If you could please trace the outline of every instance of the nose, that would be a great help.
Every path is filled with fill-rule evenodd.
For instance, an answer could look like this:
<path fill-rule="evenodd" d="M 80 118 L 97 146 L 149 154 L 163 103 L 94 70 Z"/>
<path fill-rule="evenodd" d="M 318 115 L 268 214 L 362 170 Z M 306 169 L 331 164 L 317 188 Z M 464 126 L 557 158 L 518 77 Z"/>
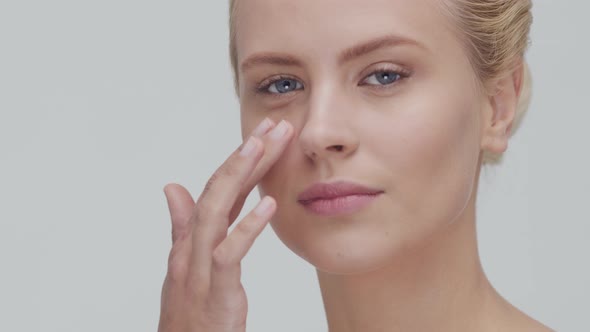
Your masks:
<path fill-rule="evenodd" d="M 303 127 L 299 135 L 299 142 L 305 154 L 311 159 L 315 161 L 322 159 L 337 158 L 344 158 L 350 155 L 358 148 L 359 140 L 354 125 L 354 111 L 353 107 L 354 103 L 346 100 L 346 96 L 324 89 L 323 93 L 316 90 L 314 95 L 310 95 L 307 114 Z"/>

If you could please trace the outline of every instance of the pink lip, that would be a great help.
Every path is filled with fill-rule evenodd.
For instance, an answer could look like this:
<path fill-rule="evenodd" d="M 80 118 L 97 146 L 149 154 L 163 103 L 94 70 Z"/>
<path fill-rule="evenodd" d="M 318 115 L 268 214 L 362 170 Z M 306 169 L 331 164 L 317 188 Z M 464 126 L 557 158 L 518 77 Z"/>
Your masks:
<path fill-rule="evenodd" d="M 384 192 L 383 190 L 371 188 L 350 182 L 339 181 L 332 183 L 316 183 L 303 192 L 298 197 L 298 202 L 304 206 L 309 211 L 324 216 L 331 216 L 352 213 L 364 207 L 377 198 L 380 194 Z"/>

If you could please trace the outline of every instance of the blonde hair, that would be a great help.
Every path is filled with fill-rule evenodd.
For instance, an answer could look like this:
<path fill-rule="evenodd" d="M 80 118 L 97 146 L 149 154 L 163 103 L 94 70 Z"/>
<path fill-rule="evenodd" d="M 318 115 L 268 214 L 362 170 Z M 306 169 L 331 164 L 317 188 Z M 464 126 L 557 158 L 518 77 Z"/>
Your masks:
<path fill-rule="evenodd" d="M 532 0 L 440 0 L 443 11 L 447 13 L 454 23 L 455 30 L 462 41 L 482 92 L 491 93 L 489 83 L 509 73 L 522 61 L 523 78 L 515 116 L 510 133 L 511 137 L 516 132 L 530 104 L 532 85 L 531 73 L 524 56 L 530 44 L 529 33 L 532 22 Z M 237 60 L 235 14 L 237 10 L 237 0 L 230 0 L 229 13 L 229 45 L 230 57 L 233 74 L 235 92 L 239 97 L 239 72 L 237 66 Z M 496 164 L 502 160 L 502 154 L 494 154 L 484 151 L 482 163 L 487 164 Z"/>

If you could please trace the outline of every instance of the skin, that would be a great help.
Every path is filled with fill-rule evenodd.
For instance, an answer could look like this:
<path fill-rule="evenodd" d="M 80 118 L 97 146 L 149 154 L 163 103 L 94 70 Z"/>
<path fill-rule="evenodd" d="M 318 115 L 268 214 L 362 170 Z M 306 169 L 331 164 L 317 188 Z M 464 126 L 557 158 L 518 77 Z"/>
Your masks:
<path fill-rule="evenodd" d="M 523 75 L 519 61 L 501 78 L 491 82 L 493 94 L 482 93 L 457 36 L 451 32 L 449 20 L 440 14 L 436 0 L 298 0 L 240 0 L 236 19 L 238 64 L 264 51 L 298 58 L 301 66 L 259 64 L 239 72 L 242 138 L 258 137 L 251 157 L 240 157 L 241 145 L 215 172 L 196 202 L 184 187 L 171 183 L 164 188 L 172 220 L 173 244 L 163 287 L 159 331 L 246 331 L 247 301 L 240 280 L 240 261 L 268 221 L 285 246 L 316 267 L 330 332 L 425 331 L 553 331 L 510 304 L 492 286 L 484 273 L 478 256 L 475 223 L 475 204 L 483 151 L 502 152 L 506 151 Z M 309 213 L 297 201 L 297 195 L 315 181 L 349 180 L 385 191 L 365 209 L 344 216 L 323 217 Z M 390 33 L 417 41 L 422 47 L 406 44 L 378 49 L 340 65 L 338 58 L 342 50 Z M 227 231 L 256 185 L 261 197 L 270 196 L 271 207 L 266 215 L 247 214 L 229 235 Z M 284 74 L 295 89 L 276 97 L 281 80 L 265 94 L 255 93 L 260 83 Z M 388 73 L 404 70 L 408 77 L 383 86 L 372 72 L 385 66 Z M 282 139 L 272 140 L 270 132 L 281 119 L 287 122 L 287 132 Z"/>

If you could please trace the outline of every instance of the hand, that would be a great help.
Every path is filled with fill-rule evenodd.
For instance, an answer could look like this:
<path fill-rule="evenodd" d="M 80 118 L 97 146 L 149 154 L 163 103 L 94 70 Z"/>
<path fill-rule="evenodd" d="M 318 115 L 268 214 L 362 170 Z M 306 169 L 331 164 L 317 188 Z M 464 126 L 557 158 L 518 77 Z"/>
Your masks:
<path fill-rule="evenodd" d="M 293 127 L 287 122 L 278 125 L 266 118 L 252 133 L 250 144 L 242 144 L 213 174 L 195 204 L 189 192 L 179 184 L 167 184 L 164 189 L 171 217 L 172 229 L 172 248 L 169 256 L 167 273 L 162 287 L 159 332 L 224 332 L 245 331 L 247 312 L 247 299 L 241 280 L 241 261 L 276 210 L 276 200 L 268 195 L 239 222 L 228 236 L 228 229 L 239 214 L 248 195 L 283 152 L 293 133 Z M 281 128 L 287 129 L 282 137 L 277 138 L 272 134 L 279 132 Z M 247 151 L 251 153 L 245 156 L 240 153 Z"/>

